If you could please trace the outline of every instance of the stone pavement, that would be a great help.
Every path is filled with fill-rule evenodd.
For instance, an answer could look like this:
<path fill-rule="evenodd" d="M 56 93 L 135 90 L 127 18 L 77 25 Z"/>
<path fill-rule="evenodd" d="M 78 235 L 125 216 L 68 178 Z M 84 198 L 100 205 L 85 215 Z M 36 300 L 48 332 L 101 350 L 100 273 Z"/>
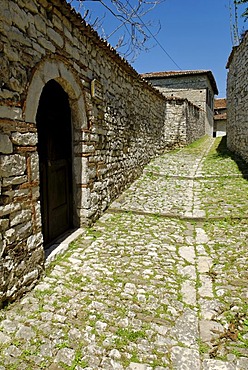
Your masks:
<path fill-rule="evenodd" d="M 146 167 L 142 176 L 117 200 L 94 226 L 85 230 L 82 236 L 72 243 L 68 251 L 58 257 L 47 270 L 46 275 L 34 289 L 20 300 L 0 312 L 0 370 L 48 369 L 53 370 L 68 369 L 109 370 L 248 370 L 248 290 L 247 277 L 248 250 L 247 246 L 248 230 L 247 196 L 248 182 L 242 176 L 248 169 L 240 160 L 237 164 L 226 151 L 219 139 L 206 138 L 197 143 L 181 150 L 171 152 L 157 158 Z"/>

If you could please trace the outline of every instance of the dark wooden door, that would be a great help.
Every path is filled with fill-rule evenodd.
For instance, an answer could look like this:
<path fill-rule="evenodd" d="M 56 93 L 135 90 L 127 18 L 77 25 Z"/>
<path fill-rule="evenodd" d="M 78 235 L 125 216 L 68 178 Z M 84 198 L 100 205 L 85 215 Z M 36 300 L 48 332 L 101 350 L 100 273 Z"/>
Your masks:
<path fill-rule="evenodd" d="M 72 227 L 72 171 L 71 116 L 70 108 L 67 94 L 56 81 L 50 80 L 45 86 L 41 95 L 36 119 L 38 131 L 38 147 L 40 166 L 40 194 L 43 234 L 45 247 L 50 245 L 57 237 Z"/>

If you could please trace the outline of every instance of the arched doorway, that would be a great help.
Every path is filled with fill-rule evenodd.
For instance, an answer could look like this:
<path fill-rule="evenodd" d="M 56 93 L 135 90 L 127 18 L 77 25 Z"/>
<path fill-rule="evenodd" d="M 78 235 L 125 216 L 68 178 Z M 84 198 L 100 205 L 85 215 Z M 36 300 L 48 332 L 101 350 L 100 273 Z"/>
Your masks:
<path fill-rule="evenodd" d="M 60 84 L 53 80 L 49 80 L 43 88 L 40 98 L 36 118 L 38 134 L 38 145 L 40 176 L 40 190 L 41 210 L 43 235 L 45 248 L 47 247 L 59 236 L 72 227 L 73 214 L 72 203 L 72 144 L 71 121 L 71 112 L 67 93 L 63 89 Z"/>

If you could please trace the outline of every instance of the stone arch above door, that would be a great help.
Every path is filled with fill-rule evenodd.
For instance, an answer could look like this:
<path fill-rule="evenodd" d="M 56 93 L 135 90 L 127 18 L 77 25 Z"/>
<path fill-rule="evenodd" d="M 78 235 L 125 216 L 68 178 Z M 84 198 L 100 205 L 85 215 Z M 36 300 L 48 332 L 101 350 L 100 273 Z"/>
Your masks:
<path fill-rule="evenodd" d="M 88 126 L 83 87 L 80 81 L 70 66 L 62 59 L 49 58 L 42 61 L 37 65 L 34 72 L 30 83 L 27 89 L 27 94 L 23 112 L 23 120 L 27 123 L 36 124 L 36 116 L 38 109 L 40 98 L 44 87 L 49 81 L 54 80 L 60 84 L 63 89 L 68 95 L 71 113 L 72 137 L 72 147 L 75 153 L 72 153 L 73 179 L 73 222 L 74 226 L 79 226 L 81 223 L 81 217 L 80 212 L 83 193 L 81 183 L 87 183 L 88 166 L 88 162 L 87 158 L 81 158 L 76 151 L 76 145 L 80 140 L 80 136 L 84 130 L 87 130 Z M 91 195 L 89 191 L 87 197 L 87 202 L 91 201 L 90 200 Z"/>
<path fill-rule="evenodd" d="M 49 80 L 53 79 L 61 85 L 69 97 L 72 115 L 73 126 L 83 129 L 87 129 L 87 119 L 85 107 L 85 104 L 82 87 L 69 66 L 62 60 L 58 59 L 47 59 L 40 62 L 35 71 L 32 77 L 32 79 L 28 88 L 24 111 L 24 121 L 28 123 L 35 123 L 36 115 L 40 97 L 43 88 Z"/>

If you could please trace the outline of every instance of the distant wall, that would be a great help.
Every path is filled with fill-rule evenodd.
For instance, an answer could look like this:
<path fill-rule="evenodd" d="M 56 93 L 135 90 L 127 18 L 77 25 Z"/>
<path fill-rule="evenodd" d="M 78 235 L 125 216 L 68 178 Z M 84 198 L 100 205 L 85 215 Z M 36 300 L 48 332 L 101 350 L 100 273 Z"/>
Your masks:
<path fill-rule="evenodd" d="M 171 148 L 188 143 L 202 135 L 201 120 L 197 124 L 196 120 L 200 112 L 184 101 L 180 110 L 173 101 L 167 101 L 165 97 L 141 79 L 137 72 L 122 59 L 76 14 L 64 0 L 2 0 L 0 10 L 0 25 L 1 29 L 0 44 L 1 54 L 0 77 L 1 82 L 0 99 L 0 294 L 0 303 L 13 300 L 35 284 L 44 268 L 44 259 L 40 185 L 40 160 L 37 148 L 39 141 L 37 133 L 36 116 L 42 91 L 50 80 L 56 80 L 67 94 L 71 111 L 72 145 L 72 200 L 70 206 L 73 210 L 73 227 L 85 225 L 99 217 L 112 201 L 135 179 L 140 175 L 144 166 L 153 157 Z M 169 118 L 170 113 L 173 117 L 173 123 Z M 190 123 L 191 130 L 185 127 Z"/>
<path fill-rule="evenodd" d="M 164 78 L 160 77 L 160 78 L 153 77 L 150 80 L 148 76 L 148 81 L 161 92 L 164 96 L 169 97 L 178 97 L 187 100 L 205 112 L 205 134 L 212 136 L 213 132 L 213 104 L 214 92 L 210 82 L 206 75 L 191 75 L 187 74 L 189 75 L 183 76 L 171 77 L 167 76 Z M 210 106 L 206 103 L 209 101 Z M 146 79 L 145 75 L 142 76 Z"/>
<path fill-rule="evenodd" d="M 178 146 L 187 145 L 200 137 L 205 135 L 205 112 L 197 107 L 186 99 L 176 97 L 167 98 L 166 105 L 166 124 L 164 132 L 164 139 L 168 146 L 174 148 L 176 143 Z"/>
<path fill-rule="evenodd" d="M 226 120 L 220 119 L 221 120 L 215 119 L 214 122 L 214 132 L 216 137 L 218 137 L 225 136 L 226 134 Z"/>
<path fill-rule="evenodd" d="M 248 33 L 247 31 L 240 45 L 236 47 L 234 47 L 228 61 L 227 68 L 229 68 L 227 82 L 227 144 L 229 149 L 241 156 L 244 160 L 248 162 L 248 114 L 247 116 L 248 108 L 248 75 L 247 71 L 248 55 Z"/>

